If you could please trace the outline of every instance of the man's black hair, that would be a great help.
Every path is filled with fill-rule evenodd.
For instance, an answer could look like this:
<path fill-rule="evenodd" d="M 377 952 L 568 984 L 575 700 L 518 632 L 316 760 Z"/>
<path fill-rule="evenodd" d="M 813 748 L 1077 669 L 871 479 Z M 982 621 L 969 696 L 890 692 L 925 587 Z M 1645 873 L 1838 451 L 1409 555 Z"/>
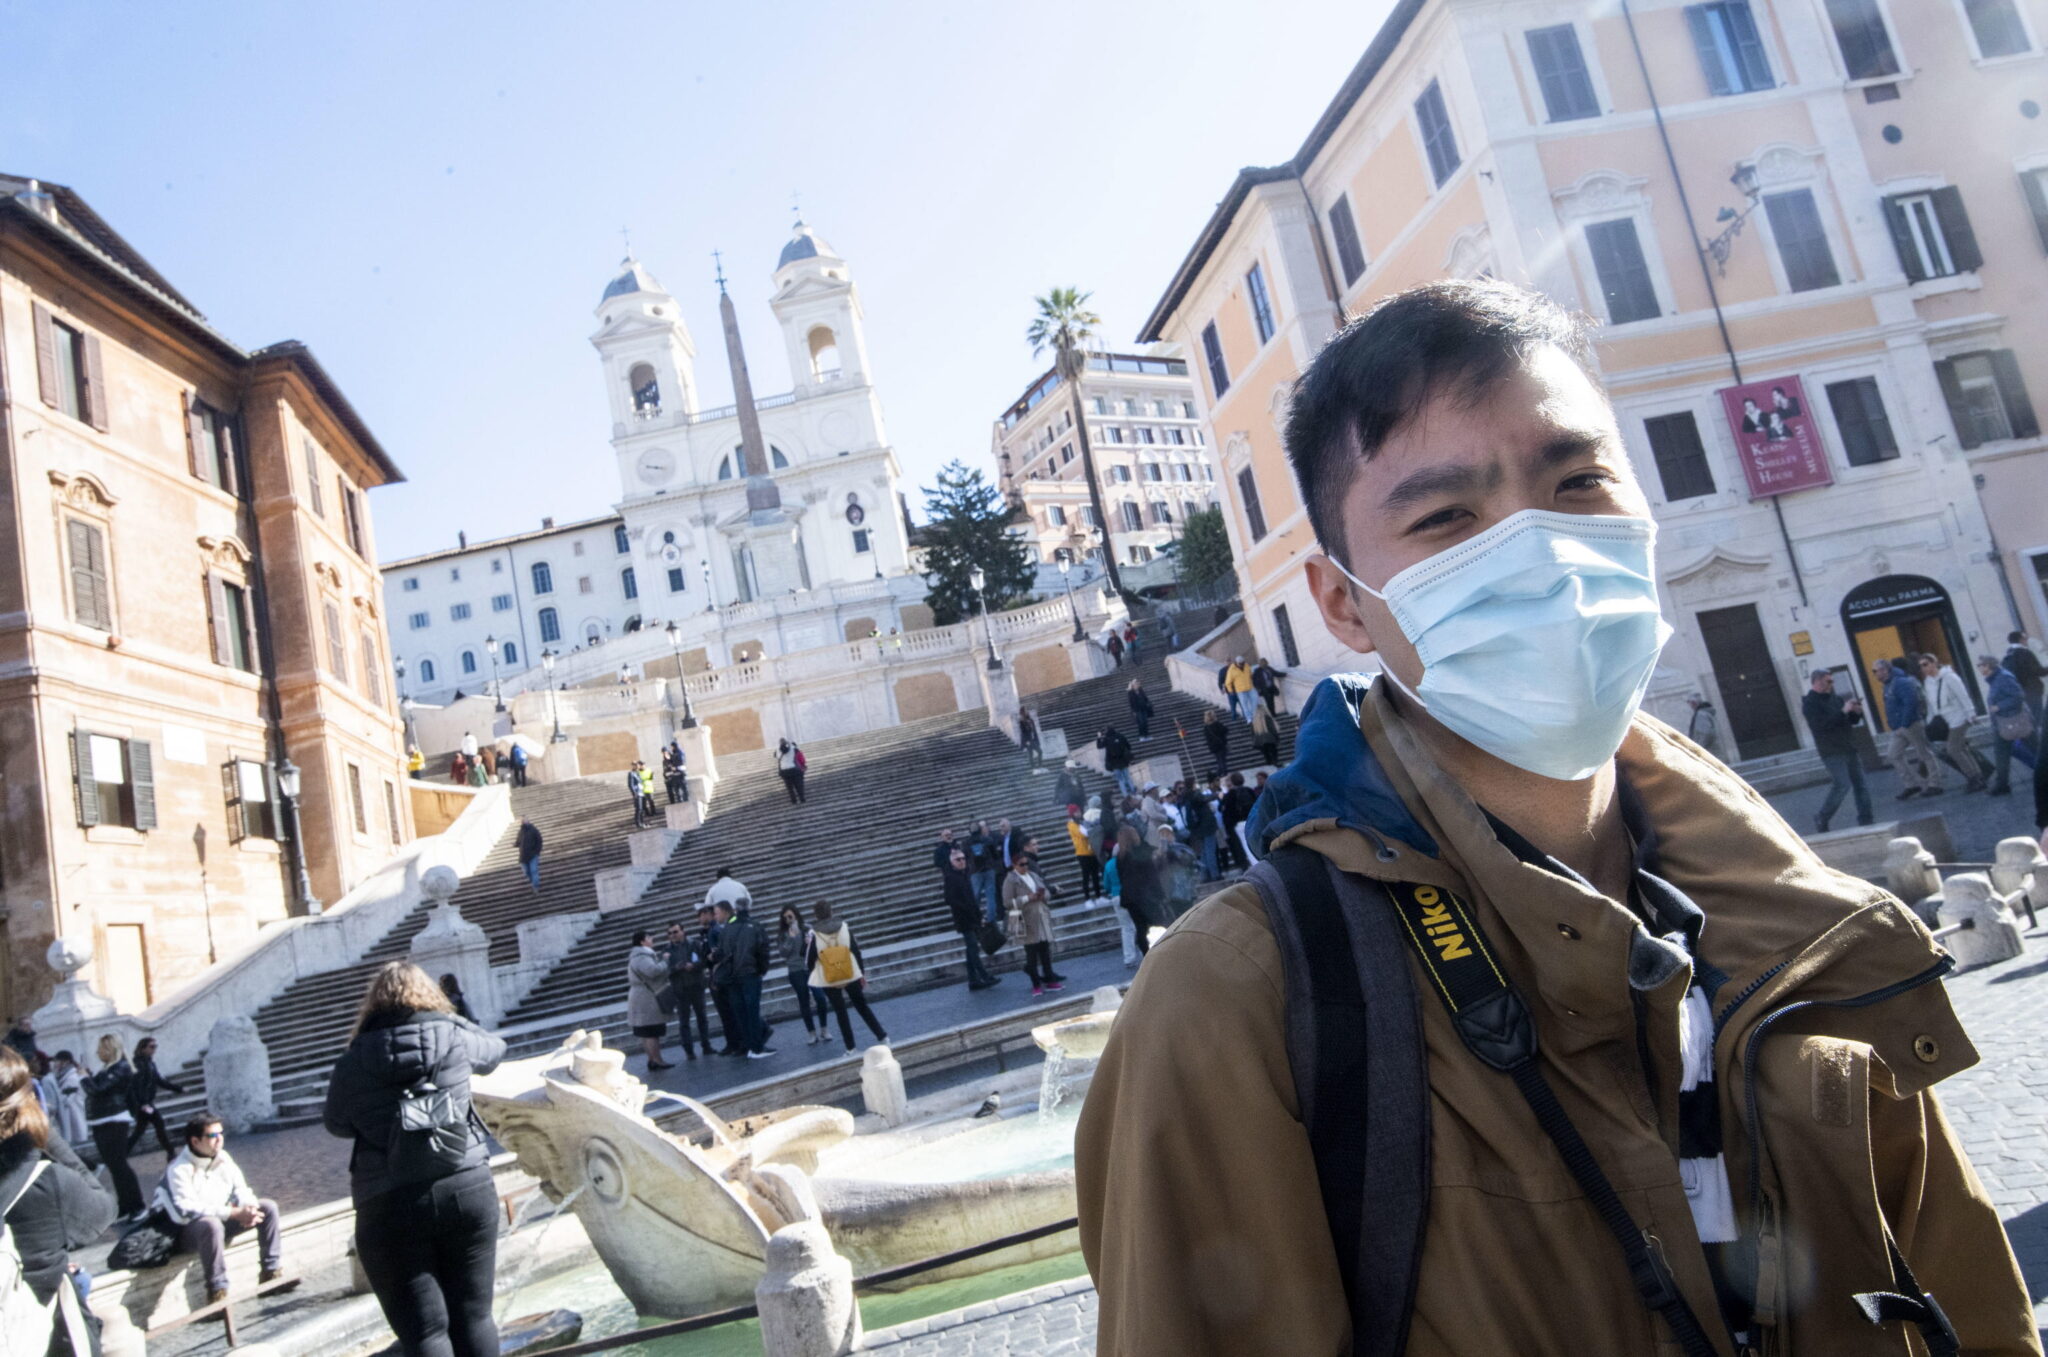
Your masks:
<path fill-rule="evenodd" d="M 1324 550 L 1343 559 L 1341 506 L 1356 470 L 1434 397 L 1447 391 L 1473 402 L 1493 383 L 1547 344 L 1561 349 L 1590 374 L 1591 364 L 1585 321 L 1538 292 L 1494 280 L 1447 280 L 1422 285 L 1392 296 L 1342 328 L 1317 355 L 1294 387 L 1283 439 L 1312 526 Z"/>
<path fill-rule="evenodd" d="M 188 1142 L 205 1137 L 211 1127 L 222 1124 L 221 1118 L 204 1113 L 200 1113 L 190 1117 L 183 1130 L 183 1139 Z"/>
<path fill-rule="evenodd" d="M 632 936 L 632 946 L 650 945 L 652 940 L 649 930 L 642 928 L 635 930 Z"/>
<path fill-rule="evenodd" d="M 2021 644 L 2024 640 L 2024 633 L 2018 630 L 2014 630 L 2008 634 L 2008 644 Z"/>

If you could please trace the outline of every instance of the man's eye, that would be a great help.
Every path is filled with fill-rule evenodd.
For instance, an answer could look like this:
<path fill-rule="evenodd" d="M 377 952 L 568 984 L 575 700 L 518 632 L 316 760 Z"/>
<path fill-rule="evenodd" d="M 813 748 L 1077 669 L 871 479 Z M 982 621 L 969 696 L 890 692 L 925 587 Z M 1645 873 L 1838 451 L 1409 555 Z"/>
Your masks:
<path fill-rule="evenodd" d="M 1427 532 L 1447 527 L 1470 516 L 1467 510 L 1457 507 L 1450 507 L 1436 511 L 1411 525 L 1409 533 Z"/>
<path fill-rule="evenodd" d="M 1559 489 L 1566 492 L 1601 489 L 1613 483 L 1615 478 L 1611 474 L 1604 471 L 1587 471 L 1568 477 L 1561 483 Z"/>

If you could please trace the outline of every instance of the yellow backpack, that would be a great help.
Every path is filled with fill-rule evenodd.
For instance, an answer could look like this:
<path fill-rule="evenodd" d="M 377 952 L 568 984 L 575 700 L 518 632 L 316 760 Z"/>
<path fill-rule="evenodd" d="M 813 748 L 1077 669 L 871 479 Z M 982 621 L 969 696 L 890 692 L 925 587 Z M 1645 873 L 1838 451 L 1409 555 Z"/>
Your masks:
<path fill-rule="evenodd" d="M 821 977 L 827 986 L 838 986 L 848 984 L 856 978 L 854 957 L 847 940 L 847 933 L 843 924 L 841 929 L 828 940 L 827 935 L 819 934 L 818 964 Z"/>

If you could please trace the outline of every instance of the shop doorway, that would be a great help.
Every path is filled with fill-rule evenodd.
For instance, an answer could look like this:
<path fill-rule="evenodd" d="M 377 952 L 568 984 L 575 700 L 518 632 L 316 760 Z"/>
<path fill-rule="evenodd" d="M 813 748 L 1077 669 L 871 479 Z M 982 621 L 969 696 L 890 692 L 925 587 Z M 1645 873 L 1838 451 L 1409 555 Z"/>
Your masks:
<path fill-rule="evenodd" d="M 1774 668 L 1755 605 L 1741 605 L 1736 607 L 1701 611 L 1697 619 L 1722 701 L 1722 709 L 1741 761 L 1790 752 L 1801 746 L 1786 698 Z"/>
<path fill-rule="evenodd" d="M 1937 656 L 1963 679 L 1974 703 L 1981 707 L 1974 661 L 1967 651 L 1948 592 L 1931 578 L 1894 575 L 1876 578 L 1857 587 L 1844 597 L 1841 612 L 1844 628 L 1855 651 L 1858 682 L 1866 697 L 1865 707 L 1875 729 L 1886 730 L 1883 697 L 1870 670 L 1878 660 L 1908 659 L 1908 670 L 1915 679 L 1921 677 L 1910 657 L 1927 652 Z"/>

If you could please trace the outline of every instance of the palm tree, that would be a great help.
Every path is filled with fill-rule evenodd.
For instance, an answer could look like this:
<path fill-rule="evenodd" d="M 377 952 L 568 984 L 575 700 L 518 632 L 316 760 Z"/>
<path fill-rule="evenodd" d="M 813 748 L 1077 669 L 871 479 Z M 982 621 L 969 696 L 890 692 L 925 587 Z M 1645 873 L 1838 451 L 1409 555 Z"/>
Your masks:
<path fill-rule="evenodd" d="M 1085 479 L 1095 520 L 1103 535 L 1102 553 L 1106 573 L 1112 589 L 1122 592 L 1109 520 L 1103 501 L 1081 401 L 1081 379 L 1086 367 L 1085 349 L 1102 323 L 1101 317 L 1086 307 L 1093 294 L 1058 286 L 1034 300 L 1039 311 L 1026 332 L 1035 358 L 1050 348 L 1055 354 L 1055 370 L 1068 386 Z"/>

